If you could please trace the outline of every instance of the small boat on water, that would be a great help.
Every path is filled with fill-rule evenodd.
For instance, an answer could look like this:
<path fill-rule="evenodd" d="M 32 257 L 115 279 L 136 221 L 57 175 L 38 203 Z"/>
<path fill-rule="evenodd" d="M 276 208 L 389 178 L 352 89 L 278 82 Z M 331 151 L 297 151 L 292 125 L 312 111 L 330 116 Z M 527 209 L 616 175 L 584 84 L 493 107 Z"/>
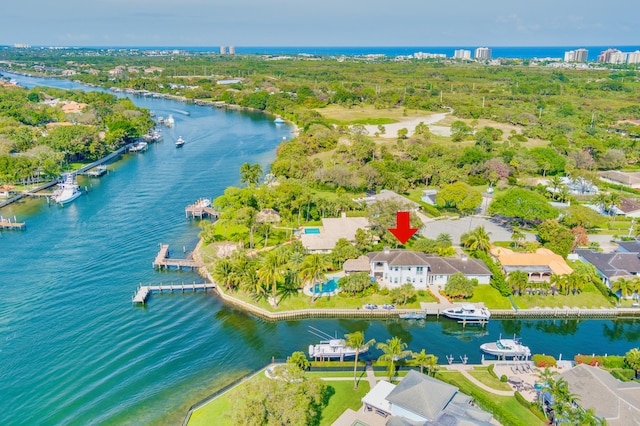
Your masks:
<path fill-rule="evenodd" d="M 59 204 L 65 204 L 69 203 L 79 197 L 82 193 L 76 181 L 74 174 L 69 173 L 64 176 L 64 181 L 58 184 L 59 188 L 54 191 L 52 195 L 52 199 Z"/>
<path fill-rule="evenodd" d="M 146 134 L 143 137 L 144 140 L 148 142 L 156 142 L 162 139 L 162 135 L 160 131 L 156 129 L 157 130 L 151 130 Z"/>
<path fill-rule="evenodd" d="M 411 312 L 413 313 L 409 313 L 399 314 L 399 318 L 403 319 L 412 320 L 410 319 L 418 320 L 422 320 L 426 319 L 426 312 Z"/>
<path fill-rule="evenodd" d="M 279 116 L 277 116 L 274 120 L 273 122 L 276 124 L 283 124 L 286 122 Z"/>
<path fill-rule="evenodd" d="M 449 308 L 442 311 L 443 315 L 449 318 L 454 319 L 466 321 L 488 321 L 491 315 L 490 311 L 486 307 L 479 308 L 472 304 L 466 303 L 459 306 Z"/>
<path fill-rule="evenodd" d="M 345 340 L 330 335 L 322 331 L 310 326 L 308 331 L 312 334 L 322 339 L 317 345 L 309 345 L 309 356 L 314 359 L 342 359 L 355 357 L 356 353 L 356 349 L 348 346 L 346 346 Z M 358 351 L 359 355 L 368 351 L 368 347 Z"/>
<path fill-rule="evenodd" d="M 175 143 L 176 147 L 178 148 L 183 146 L 186 142 L 181 136 L 179 136 Z"/>
<path fill-rule="evenodd" d="M 480 346 L 481 351 L 499 358 L 527 358 L 531 356 L 530 348 L 521 344 L 519 340 L 514 337 L 513 339 L 504 339 L 500 338 L 496 342 L 486 343 Z"/>
<path fill-rule="evenodd" d="M 164 125 L 168 127 L 173 127 L 175 123 L 175 121 L 172 115 L 169 115 L 164 121 Z"/>
<path fill-rule="evenodd" d="M 145 150 L 148 149 L 148 143 L 144 141 L 140 141 L 133 145 L 129 148 L 129 152 L 140 152 Z"/>

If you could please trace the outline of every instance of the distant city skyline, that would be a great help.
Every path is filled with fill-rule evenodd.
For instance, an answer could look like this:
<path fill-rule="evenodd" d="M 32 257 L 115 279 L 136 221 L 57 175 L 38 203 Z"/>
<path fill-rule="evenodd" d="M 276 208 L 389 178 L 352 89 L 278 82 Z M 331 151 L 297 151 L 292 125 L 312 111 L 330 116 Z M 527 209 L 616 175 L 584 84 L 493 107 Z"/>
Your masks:
<path fill-rule="evenodd" d="M 161 0 L 113 0 L 98 2 L 87 2 L 83 0 L 27 0 L 21 3 L 5 6 L 0 14 L 0 45 L 26 44 L 36 46 L 283 46 L 579 46 L 622 46 L 640 44 L 636 29 L 640 27 L 640 2 L 629 0 L 610 0 L 605 7 L 616 14 L 604 13 L 600 4 L 592 0 L 578 1 L 540 0 L 534 3 L 499 0 L 484 3 L 471 0 L 429 3 L 410 0 L 383 1 L 377 0 L 326 1 L 313 3 L 290 0 L 261 1 L 243 0 L 224 2 L 217 0 L 184 0 L 180 2 Z"/>

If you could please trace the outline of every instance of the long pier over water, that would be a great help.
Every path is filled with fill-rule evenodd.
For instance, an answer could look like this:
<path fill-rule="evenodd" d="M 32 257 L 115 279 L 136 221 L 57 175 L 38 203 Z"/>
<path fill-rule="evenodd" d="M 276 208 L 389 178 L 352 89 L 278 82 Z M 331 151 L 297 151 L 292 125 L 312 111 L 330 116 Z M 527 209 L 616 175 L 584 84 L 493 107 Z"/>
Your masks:
<path fill-rule="evenodd" d="M 191 291 L 195 292 L 198 290 L 208 291 L 210 289 L 215 289 L 215 284 L 209 283 L 197 283 L 187 284 L 181 283 L 183 284 L 155 285 L 143 286 L 141 285 L 132 299 L 132 304 L 145 304 L 147 299 L 152 292 L 174 292 L 181 291 L 179 292 Z"/>

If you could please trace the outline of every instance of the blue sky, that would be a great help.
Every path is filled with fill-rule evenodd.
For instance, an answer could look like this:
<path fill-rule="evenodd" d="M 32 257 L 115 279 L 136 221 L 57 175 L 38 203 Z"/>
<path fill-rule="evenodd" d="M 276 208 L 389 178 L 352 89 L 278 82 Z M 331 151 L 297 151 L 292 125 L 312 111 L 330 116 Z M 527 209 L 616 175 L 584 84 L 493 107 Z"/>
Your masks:
<path fill-rule="evenodd" d="M 442 1 L 414 0 L 270 0 L 24 0 L 3 6 L 0 12 L 0 44 L 9 45 L 16 43 L 53 46 L 215 46 L 224 45 L 247 46 L 463 46 L 476 45 L 499 46 L 606 46 L 640 45 L 640 0 L 611 0 L 607 1 L 581 0 L 446 0 Z"/>

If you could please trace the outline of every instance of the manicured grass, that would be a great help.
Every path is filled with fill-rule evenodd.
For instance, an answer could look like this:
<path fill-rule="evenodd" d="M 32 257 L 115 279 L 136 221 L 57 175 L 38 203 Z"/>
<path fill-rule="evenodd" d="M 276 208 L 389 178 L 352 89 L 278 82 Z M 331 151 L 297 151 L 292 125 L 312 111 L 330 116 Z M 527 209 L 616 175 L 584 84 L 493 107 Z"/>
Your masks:
<path fill-rule="evenodd" d="M 536 307 L 545 308 L 543 307 L 558 308 L 568 307 L 583 308 L 599 308 L 603 307 L 608 308 L 612 306 L 605 297 L 597 290 L 593 284 L 587 283 L 582 292 L 575 295 L 570 293 L 567 296 L 558 294 L 554 296 L 550 295 L 545 296 L 537 295 L 532 295 L 512 296 L 519 309 L 528 309 Z"/>
<path fill-rule="evenodd" d="M 473 370 L 468 373 L 477 380 L 486 385 L 492 388 L 497 390 L 510 391 L 512 390 L 508 383 L 500 382 L 500 380 L 495 378 L 493 375 L 486 370 Z"/>
<path fill-rule="evenodd" d="M 263 298 L 256 302 L 251 295 L 240 292 L 228 294 L 246 302 L 251 303 L 259 307 L 272 312 L 278 312 L 303 309 L 357 309 L 366 304 L 373 304 L 380 305 L 392 303 L 390 296 L 377 293 L 372 295 L 363 297 L 329 296 L 317 298 L 315 302 L 312 302 L 312 298 L 302 293 L 298 293 L 293 295 L 278 299 L 278 307 L 275 309 Z M 418 297 L 417 301 L 403 306 L 397 306 L 398 308 L 417 309 L 421 308 L 419 302 L 434 302 L 436 300 L 428 294 L 422 297 Z"/>
<path fill-rule="evenodd" d="M 436 373 L 437 378 L 457 387 L 464 393 L 473 397 L 480 406 L 487 411 L 493 413 L 494 417 L 503 424 L 513 426 L 524 426 L 545 425 L 533 412 L 524 407 L 513 397 L 508 397 L 496 395 L 479 388 L 466 379 L 461 373 L 450 371 Z"/>
<path fill-rule="evenodd" d="M 258 388 L 263 381 L 270 380 L 261 373 L 242 384 L 233 391 L 224 394 L 197 410 L 193 413 L 188 424 L 192 426 L 207 425 L 231 425 L 230 413 L 235 403 L 233 397 L 248 391 L 252 388 Z M 323 410 L 320 425 L 330 425 L 348 408 L 358 410 L 362 405 L 361 399 L 370 389 L 369 383 L 365 380 L 360 380 L 357 391 L 353 389 L 353 380 L 325 381 L 331 395 L 328 405 Z M 316 373 L 321 377 L 335 377 L 333 373 Z"/>
<path fill-rule="evenodd" d="M 499 291 L 489 285 L 477 285 L 474 290 L 474 295 L 468 301 L 472 303 L 484 302 L 485 306 L 490 309 L 512 309 L 512 306 L 508 298 L 501 295 Z"/>
<path fill-rule="evenodd" d="M 329 404 L 323 409 L 320 426 L 330 426 L 346 409 L 350 408 L 356 411 L 362 406 L 361 398 L 371 389 L 367 380 L 361 380 L 357 390 L 353 390 L 353 381 L 326 381 L 325 383 L 333 389 L 334 393 L 329 400 Z"/>

